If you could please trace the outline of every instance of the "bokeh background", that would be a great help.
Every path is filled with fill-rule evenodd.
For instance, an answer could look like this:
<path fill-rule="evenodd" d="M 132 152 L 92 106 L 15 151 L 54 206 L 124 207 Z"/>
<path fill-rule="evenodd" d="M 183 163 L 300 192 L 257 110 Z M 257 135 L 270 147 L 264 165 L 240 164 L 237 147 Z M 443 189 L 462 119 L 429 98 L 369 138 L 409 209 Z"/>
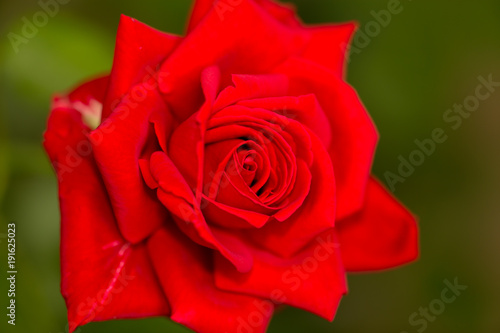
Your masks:
<path fill-rule="evenodd" d="M 445 111 L 474 93 L 480 75 L 500 82 L 500 0 L 459 1 L 405 0 L 400 3 L 403 10 L 392 17 L 392 21 L 367 41 L 358 37 L 349 67 L 348 81 L 356 88 L 378 127 L 381 137 L 373 170 L 383 181 L 385 172 L 397 172 L 399 154 L 406 158 L 416 147 L 414 140 L 429 138 L 433 129 L 443 127 L 448 137 L 404 183 L 397 184 L 395 194 L 420 218 L 421 240 L 421 258 L 417 262 L 399 269 L 373 274 L 349 275 L 350 293 L 343 299 L 334 322 L 330 323 L 300 310 L 286 309 L 275 316 L 268 332 L 354 332 L 417 332 L 417 328 L 410 325 L 408 316 L 441 296 L 445 279 L 467 285 L 467 289 L 426 327 L 426 332 L 500 332 L 500 152 L 500 88 L 454 131 L 442 118 Z M 66 332 L 65 306 L 59 291 L 59 220 L 56 179 L 41 146 L 51 94 L 65 91 L 88 77 L 108 71 L 112 64 L 115 32 L 122 12 L 161 30 L 182 34 L 190 6 L 189 0 L 163 0 L 119 1 L 73 0 L 60 7 L 61 11 L 15 52 L 7 37 L 8 32 L 21 33 L 24 17 L 30 19 L 41 9 L 36 0 L 10 1 L 0 0 L 0 242 L 0 315 L 0 332 Z M 363 32 L 375 18 L 371 12 L 387 9 L 389 0 L 295 0 L 300 16 L 308 23 L 358 21 Z M 17 326 L 6 327 L 6 223 L 17 221 L 17 257 L 18 263 Z M 81 332 L 189 332 L 164 318 L 152 319 L 95 323 L 84 326 Z"/>

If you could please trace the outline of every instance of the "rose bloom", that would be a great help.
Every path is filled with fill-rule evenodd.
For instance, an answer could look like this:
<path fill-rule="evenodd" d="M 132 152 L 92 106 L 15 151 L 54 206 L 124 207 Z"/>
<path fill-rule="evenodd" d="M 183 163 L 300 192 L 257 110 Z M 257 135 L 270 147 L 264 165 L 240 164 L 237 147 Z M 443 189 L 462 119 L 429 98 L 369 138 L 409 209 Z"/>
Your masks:
<path fill-rule="evenodd" d="M 91 321 L 164 316 L 201 333 L 242 332 L 265 332 L 275 309 L 285 304 L 305 310 L 332 321 L 341 298 L 346 292 L 346 272 L 382 270 L 413 261 L 418 255 L 416 219 L 369 174 L 378 137 L 373 123 L 354 90 L 345 81 L 345 49 L 355 29 L 355 23 L 304 26 L 289 6 L 266 0 L 200 0 L 196 1 L 184 38 L 158 31 L 124 15 L 119 25 L 113 67 L 109 75 L 89 81 L 69 93 L 54 98 L 43 143 L 58 175 L 61 218 L 62 293 L 68 306 L 69 332 Z"/>

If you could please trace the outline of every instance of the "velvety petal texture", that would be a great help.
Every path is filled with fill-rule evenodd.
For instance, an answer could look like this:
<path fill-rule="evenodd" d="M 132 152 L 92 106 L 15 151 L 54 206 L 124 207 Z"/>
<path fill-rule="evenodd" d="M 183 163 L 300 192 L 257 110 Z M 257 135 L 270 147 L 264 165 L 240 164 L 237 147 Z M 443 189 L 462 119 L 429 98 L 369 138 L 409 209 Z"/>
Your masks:
<path fill-rule="evenodd" d="M 340 254 L 340 248 L 332 229 L 315 237 L 311 243 L 292 257 L 284 258 L 251 246 L 255 262 L 251 272 L 243 274 L 239 273 L 220 256 L 216 256 L 216 264 L 215 269 L 216 285 L 222 289 L 271 299 L 276 304 L 285 304 L 301 308 L 323 317 L 328 320 L 333 320 L 340 299 L 346 292 L 345 273 Z"/>
<path fill-rule="evenodd" d="M 90 135 L 95 158 L 107 188 L 120 229 L 124 237 L 132 243 L 136 243 L 143 240 L 162 224 L 166 217 L 167 210 L 158 202 L 155 193 L 144 183 L 139 167 L 139 158 L 149 158 L 153 152 L 159 150 L 161 146 L 156 134 L 160 126 L 169 126 L 172 122 L 172 118 L 166 109 L 166 106 L 156 90 L 148 90 L 143 84 L 136 89 L 142 89 L 144 96 L 143 100 L 130 104 L 120 103 L 111 115 L 95 130 Z M 161 131 L 161 135 L 167 136 L 169 132 Z"/>
<path fill-rule="evenodd" d="M 334 134 L 330 145 L 326 147 L 330 154 L 337 181 L 337 218 L 341 219 L 360 209 L 363 205 L 364 193 L 369 176 L 378 137 L 377 132 L 371 119 L 354 89 L 328 69 L 311 61 L 297 58 L 291 58 L 279 67 L 276 71 L 289 77 L 291 83 L 290 90 L 292 95 L 299 95 L 312 93 L 316 96 L 328 119 L 331 130 Z"/>
<path fill-rule="evenodd" d="M 252 317 L 258 306 L 263 300 L 259 298 L 221 290 L 215 286 L 210 251 L 196 244 L 177 230 L 174 225 L 157 232 L 148 242 L 148 249 L 164 291 L 172 308 L 171 319 L 188 327 L 198 332 L 210 333 L 231 332 L 237 332 L 243 330 L 245 325 L 251 325 L 253 332 L 264 333 L 273 313 L 272 305 L 265 313 L 259 313 L 257 319 Z"/>
<path fill-rule="evenodd" d="M 113 67 L 111 71 L 109 84 L 104 102 L 103 119 L 107 118 L 113 111 L 126 95 L 131 94 L 133 85 L 144 83 L 150 83 L 152 78 L 157 78 L 159 83 L 162 78 L 157 76 L 157 67 L 175 48 L 177 44 L 181 41 L 180 37 L 162 32 L 152 28 L 137 20 L 128 16 L 122 15 L 120 21 L 117 34 Z M 135 90 L 135 96 L 131 96 L 132 103 L 137 103 L 141 96 L 141 91 Z M 149 90 L 152 90 L 152 86 L 150 86 Z"/>
<path fill-rule="evenodd" d="M 79 102 L 86 105 L 85 96 L 89 96 L 101 101 L 102 92 L 93 91 L 103 81 L 97 80 L 88 84 L 82 88 L 71 94 L 72 100 L 61 97 L 55 99 L 54 108 L 49 119 L 44 144 L 58 175 L 61 212 L 61 265 L 62 281 L 61 288 L 68 307 L 69 329 L 71 333 L 79 326 L 89 322 L 119 318 L 136 318 L 169 314 L 169 306 L 161 290 L 144 245 L 134 245 L 125 240 L 120 233 L 114 216 L 109 197 L 90 149 L 89 128 L 82 120 L 82 114 L 72 105 Z M 77 95 L 83 99 L 77 100 Z"/>
<path fill-rule="evenodd" d="M 202 103 L 203 96 L 199 82 L 200 74 L 207 66 L 217 65 L 221 68 L 223 86 L 231 83 L 231 75 L 241 73 L 248 74 L 267 73 L 291 55 L 300 53 L 307 43 L 309 36 L 304 30 L 293 28 L 283 24 L 270 15 L 255 0 L 239 0 L 232 8 L 233 10 L 221 19 L 221 14 L 211 8 L 207 13 L 176 49 L 161 66 L 159 75 L 166 78 L 160 84 L 161 91 L 165 94 L 165 98 L 172 107 L 177 117 L 183 120 L 197 110 Z M 217 43 L 212 42 L 217 35 Z"/>
<path fill-rule="evenodd" d="M 357 25 L 352 23 L 305 26 L 296 15 L 293 6 L 270 0 L 196 0 L 183 38 L 158 31 L 130 17 L 122 16 L 118 28 L 113 66 L 109 75 L 85 83 L 71 92 L 54 98 L 43 143 L 58 177 L 61 218 L 61 290 L 67 304 L 70 333 L 88 322 L 112 319 L 164 316 L 199 333 L 265 332 L 276 308 L 286 305 L 302 309 L 332 321 L 342 296 L 347 292 L 346 272 L 382 270 L 408 263 L 418 257 L 418 232 L 415 217 L 370 175 L 378 135 L 376 128 L 354 89 L 345 80 L 346 50 Z"/>
<path fill-rule="evenodd" d="M 414 260 L 418 257 L 418 231 L 415 217 L 410 213 L 376 180 L 371 177 L 366 190 L 364 207 L 360 211 L 346 219 L 338 222 L 337 229 L 344 264 L 347 271 L 369 271 L 385 269 L 405 264 Z"/>

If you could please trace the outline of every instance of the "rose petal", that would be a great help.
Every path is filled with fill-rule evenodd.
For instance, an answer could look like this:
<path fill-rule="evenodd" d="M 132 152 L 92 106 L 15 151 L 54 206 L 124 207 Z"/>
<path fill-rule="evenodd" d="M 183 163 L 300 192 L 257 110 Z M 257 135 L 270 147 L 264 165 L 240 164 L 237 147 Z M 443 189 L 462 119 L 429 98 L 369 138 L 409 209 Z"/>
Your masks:
<path fill-rule="evenodd" d="M 214 3 L 214 0 L 195 0 L 193 3 L 191 13 L 188 24 L 187 29 L 187 34 L 189 34 L 200 22 L 207 14 L 213 7 Z"/>
<path fill-rule="evenodd" d="M 346 58 L 348 55 L 348 50 L 351 39 L 357 27 L 356 23 L 345 23 L 347 24 L 330 25 L 308 28 L 308 30 L 311 34 L 312 37 L 305 51 L 301 56 L 306 59 L 328 68 L 332 70 L 334 74 L 341 78 L 345 78 L 346 68 Z"/>
<path fill-rule="evenodd" d="M 87 136 L 88 128 L 82 123 L 81 116 L 76 110 L 68 108 L 59 108 L 53 110 L 49 118 L 44 144 L 58 175 L 61 212 L 61 264 L 62 282 L 61 287 L 68 309 L 69 331 L 73 332 L 77 327 L 92 321 L 165 315 L 169 314 L 169 307 L 153 272 L 150 262 L 143 245 L 131 245 L 120 235 L 105 188 L 92 155 L 78 155 L 74 154 L 80 144 L 91 146 Z M 60 127 L 65 127 L 66 131 L 60 131 Z"/>
<path fill-rule="evenodd" d="M 201 202 L 201 197 L 203 190 L 203 179 L 204 173 L 203 169 L 204 163 L 205 135 L 207 127 L 207 123 L 212 111 L 212 107 L 217 92 L 220 85 L 220 72 L 217 66 L 211 66 L 204 69 L 201 74 L 201 84 L 205 100 L 199 111 L 194 114 L 188 119 L 180 124 L 172 134 L 168 149 L 168 154 L 191 188 L 195 191 L 195 195 L 198 202 Z"/>
<path fill-rule="evenodd" d="M 151 157 L 150 164 L 151 174 L 158 185 L 157 194 L 159 199 L 172 214 L 176 216 L 175 220 L 181 230 L 194 241 L 201 245 L 217 250 L 229 260 L 241 271 L 248 271 L 252 265 L 252 258 L 246 249 L 238 246 L 231 246 L 236 244 L 224 242 L 219 239 L 208 226 L 200 209 L 199 204 L 194 195 L 192 190 L 185 181 L 179 171 L 165 153 L 161 152 L 156 152 Z"/>
<path fill-rule="evenodd" d="M 104 104 L 103 119 L 108 117 L 122 98 L 134 85 L 147 82 L 154 78 L 161 81 L 162 77 L 157 77 L 157 69 L 161 61 L 166 58 L 179 43 L 181 39 L 180 37 L 161 32 L 144 24 L 132 18 L 122 15 L 117 33 L 115 51 L 113 66 L 110 77 L 110 83 Z M 157 86 L 156 82 L 150 84 Z"/>
<path fill-rule="evenodd" d="M 203 206 L 203 213 L 206 217 L 207 221 L 209 221 L 211 225 L 216 225 L 227 228 L 234 229 L 260 228 L 266 224 L 269 220 L 271 216 L 263 214 L 233 207 L 222 204 L 205 196 L 204 195 L 202 204 Z"/>
<path fill-rule="evenodd" d="M 114 112 L 90 135 L 96 160 L 107 188 L 120 229 L 124 237 L 132 243 L 140 242 L 161 225 L 166 219 L 167 213 L 163 206 L 158 201 L 154 192 L 144 182 L 139 167 L 139 158 L 149 158 L 152 152 L 161 149 L 157 137 L 157 130 L 162 126 L 172 126 L 173 121 L 166 106 L 156 90 L 147 90 L 146 86 L 141 85 L 133 87 L 144 92 L 143 100 L 124 99 Z M 164 129 L 159 134 L 165 141 L 169 130 Z M 151 123 L 152 115 L 155 115 L 156 127 Z"/>
<path fill-rule="evenodd" d="M 415 217 L 410 214 L 405 207 L 398 202 L 378 181 L 371 178 L 367 186 L 364 206 L 361 211 L 337 223 L 337 228 L 343 260 L 347 271 L 365 271 L 386 269 L 404 264 L 414 260 L 418 257 L 418 232 Z"/>
<path fill-rule="evenodd" d="M 265 10 L 276 19 L 286 25 L 293 27 L 301 27 L 302 23 L 300 19 L 296 14 L 295 6 L 291 3 L 283 3 L 271 0 L 256 0 L 257 3 Z"/>
<path fill-rule="evenodd" d="M 251 316 L 262 301 L 257 298 L 220 290 L 214 285 L 211 258 L 211 251 L 194 243 L 172 225 L 155 233 L 148 243 L 148 248 L 163 289 L 172 309 L 171 319 L 198 332 L 203 333 L 240 332 L 250 325 L 253 332 L 265 332 L 273 312 L 272 306 L 266 313 L 259 312 L 258 322 Z"/>
<path fill-rule="evenodd" d="M 289 257 L 296 253 L 306 246 L 312 239 L 335 225 L 336 190 L 334 172 L 328 154 L 317 137 L 312 133 L 310 133 L 312 151 L 314 156 L 314 160 L 310 171 L 312 175 L 311 186 L 307 197 L 299 209 L 291 216 L 283 222 L 274 221 L 267 224 L 261 229 L 245 231 L 245 237 L 249 237 L 259 247 L 283 257 Z"/>
<path fill-rule="evenodd" d="M 255 248 L 247 244 L 251 248 L 254 259 L 254 265 L 251 271 L 243 274 L 236 271 L 232 265 L 223 257 L 216 255 L 215 266 L 215 277 L 216 285 L 221 289 L 260 297 L 270 299 L 279 304 L 283 303 L 312 312 L 329 320 L 333 320 L 340 299 L 346 292 L 345 272 L 343 267 L 338 244 L 334 238 L 334 231 L 330 230 L 317 237 L 305 248 L 291 258 L 285 259 Z"/>
<path fill-rule="evenodd" d="M 221 181 L 226 173 L 235 174 L 237 171 L 235 166 L 232 170 L 227 170 L 231 160 L 234 158 L 234 155 L 239 148 L 247 142 L 238 138 L 233 137 L 214 144 L 206 144 L 204 153 L 205 157 L 204 164 L 204 177 L 203 181 L 204 185 L 203 193 L 210 198 L 216 198 L 221 187 Z M 212 137 L 213 131 L 206 131 L 206 137 L 207 141 Z M 226 127 L 219 132 L 225 132 L 230 131 L 230 128 Z M 226 187 L 227 183 L 222 184 Z"/>
<path fill-rule="evenodd" d="M 102 104 L 104 99 L 107 88 L 109 81 L 109 76 L 106 75 L 102 77 L 90 80 L 82 84 L 78 87 L 68 94 L 69 100 L 72 102 L 80 102 L 88 105 L 91 100 L 95 100 Z"/>
<path fill-rule="evenodd" d="M 328 149 L 334 168 L 337 187 L 337 219 L 341 219 L 353 213 L 363 207 L 364 193 L 369 176 L 378 137 L 375 127 L 370 117 L 353 88 L 326 68 L 304 59 L 291 59 L 275 71 L 289 75 L 291 84 L 290 90 L 292 95 L 302 95 L 311 93 L 315 94 L 329 121 L 332 133 L 332 144 Z"/>
<path fill-rule="evenodd" d="M 277 74 L 272 75 L 232 75 L 232 81 L 233 85 L 226 87 L 218 96 L 214 104 L 214 111 L 221 110 L 226 107 L 233 104 L 250 99 L 282 96 L 287 95 L 289 87 L 289 81 L 286 76 Z"/>
<path fill-rule="evenodd" d="M 322 142 L 325 147 L 329 147 L 332 135 L 328 119 L 314 94 L 309 94 L 296 97 L 291 96 L 260 98 L 250 99 L 239 101 L 237 105 L 245 106 L 251 108 L 260 108 L 269 110 L 294 120 L 306 126 L 321 139 Z"/>
<path fill-rule="evenodd" d="M 240 4 L 234 7 L 233 11 L 224 16 L 222 20 L 215 10 L 211 10 L 196 27 L 183 41 L 163 64 L 160 71 L 161 76 L 169 76 L 159 84 L 166 99 L 180 120 L 184 120 L 190 117 L 202 104 L 203 96 L 199 85 L 200 74 L 205 67 L 216 64 L 220 67 L 222 75 L 222 86 L 227 86 L 231 81 L 231 73 L 244 73 L 251 74 L 267 72 L 293 54 L 298 55 L 306 44 L 308 36 L 297 29 L 292 29 L 284 25 L 269 15 L 252 0 L 241 0 Z M 213 36 L 217 36 L 217 43 L 213 43 Z"/>
<path fill-rule="evenodd" d="M 214 10 L 222 20 L 226 14 L 230 14 L 235 9 L 233 8 L 241 4 L 240 0 L 224 2 L 225 1 L 203 0 L 195 0 L 188 27 L 188 33 L 192 31 L 207 14 L 210 10 Z M 299 18 L 295 14 L 294 6 L 290 4 L 277 3 L 271 0 L 255 0 L 266 12 L 282 23 L 293 27 L 301 25 Z"/>
<path fill-rule="evenodd" d="M 232 223 L 227 214 L 222 214 L 222 222 L 218 219 L 217 214 L 222 210 L 237 216 L 235 224 L 239 229 L 245 225 L 240 223 L 242 219 L 252 225 L 260 228 L 267 220 L 260 215 L 256 221 L 251 221 L 255 213 L 264 215 L 272 216 L 281 221 L 285 220 L 299 208 L 309 191 L 311 178 L 308 168 L 312 161 L 311 144 L 309 134 L 299 123 L 277 114 L 263 109 L 250 109 L 240 106 L 227 107 L 213 115 L 207 124 L 208 130 L 206 136 L 209 143 L 206 149 L 206 165 L 214 175 L 221 173 L 220 177 L 215 177 L 215 188 L 209 189 L 215 194 L 206 199 L 209 204 L 207 212 L 212 222 L 229 227 Z M 258 189 L 250 189 L 241 175 L 235 171 L 228 173 L 228 155 L 236 149 L 237 139 L 242 137 L 249 138 L 248 145 L 256 149 L 263 146 L 267 152 L 263 160 L 274 159 L 273 168 L 264 165 L 265 170 L 273 170 L 280 174 L 280 178 L 276 176 L 260 180 L 268 183 Z M 265 196 L 266 190 L 274 193 Z M 228 142 L 235 143 L 227 147 Z M 241 144 L 247 141 L 241 140 Z"/>

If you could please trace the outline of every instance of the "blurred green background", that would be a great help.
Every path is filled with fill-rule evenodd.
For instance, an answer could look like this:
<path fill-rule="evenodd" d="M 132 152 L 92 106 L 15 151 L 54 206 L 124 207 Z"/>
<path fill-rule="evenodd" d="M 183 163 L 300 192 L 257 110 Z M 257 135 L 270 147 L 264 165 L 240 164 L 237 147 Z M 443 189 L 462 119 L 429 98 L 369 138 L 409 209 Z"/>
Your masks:
<path fill-rule="evenodd" d="M 500 91 L 493 94 L 455 131 L 442 119 L 445 111 L 474 93 L 480 75 L 500 81 L 500 1 L 490 0 L 451 2 L 424 0 L 402 1 L 402 12 L 392 16 L 391 22 L 377 32 L 372 12 L 387 9 L 389 0 L 295 0 L 300 15 L 306 23 L 358 21 L 362 32 L 369 28 L 372 36 L 368 41 L 358 37 L 349 67 L 348 80 L 358 91 L 378 127 L 381 137 L 373 170 L 382 180 L 386 171 L 397 172 L 399 154 L 406 158 L 416 147 L 414 140 L 429 138 L 433 129 L 443 128 L 449 138 L 404 182 L 396 185 L 396 195 L 420 218 L 421 240 L 421 259 L 400 269 L 374 274 L 349 276 L 350 293 L 341 302 L 336 319 L 332 324 L 300 310 L 286 309 L 275 316 L 268 332 L 417 332 L 417 327 L 409 325 L 409 316 L 441 296 L 445 279 L 455 279 L 469 287 L 433 321 L 428 323 L 427 332 L 500 332 L 500 175 L 500 153 L 498 147 L 500 136 Z M 41 146 L 51 95 L 55 92 L 63 92 L 90 76 L 108 71 L 112 63 L 115 33 L 121 13 L 134 17 L 158 29 L 181 34 L 189 11 L 190 0 L 166 0 L 118 1 L 74 0 L 60 7 L 60 12 L 15 52 L 7 37 L 8 32 L 21 33 L 24 17 L 31 19 L 40 8 L 36 1 L 1 1 L 0 5 L 0 212 L 1 270 L 0 295 L 1 332 L 65 332 L 66 322 L 65 306 L 59 291 L 59 219 L 56 179 Z M 5 282 L 6 224 L 10 221 L 17 221 L 18 296 L 17 327 L 6 327 L 7 286 Z M 83 327 L 81 332 L 189 332 L 163 318 L 140 320 L 93 323 Z"/>

